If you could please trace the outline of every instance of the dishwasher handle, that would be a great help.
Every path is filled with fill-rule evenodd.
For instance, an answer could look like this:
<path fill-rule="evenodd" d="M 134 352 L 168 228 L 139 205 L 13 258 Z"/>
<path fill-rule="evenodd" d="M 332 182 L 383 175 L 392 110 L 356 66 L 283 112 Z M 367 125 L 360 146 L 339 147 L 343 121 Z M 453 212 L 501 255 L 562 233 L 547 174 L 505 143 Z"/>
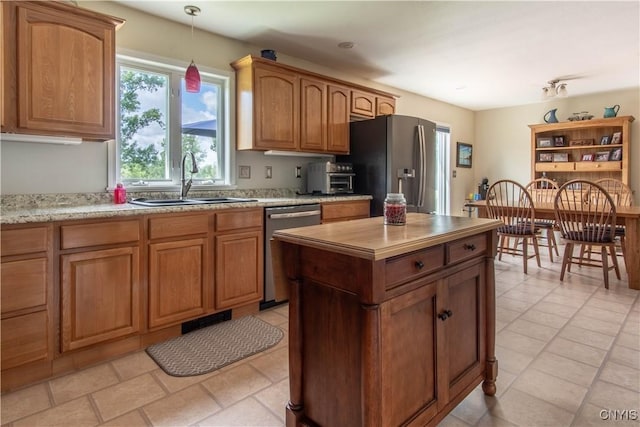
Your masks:
<path fill-rule="evenodd" d="M 315 216 L 321 216 L 321 210 L 313 210 L 311 211 L 307 211 L 287 213 L 279 213 L 269 214 L 268 217 L 270 219 L 282 219 L 297 218 Z"/>

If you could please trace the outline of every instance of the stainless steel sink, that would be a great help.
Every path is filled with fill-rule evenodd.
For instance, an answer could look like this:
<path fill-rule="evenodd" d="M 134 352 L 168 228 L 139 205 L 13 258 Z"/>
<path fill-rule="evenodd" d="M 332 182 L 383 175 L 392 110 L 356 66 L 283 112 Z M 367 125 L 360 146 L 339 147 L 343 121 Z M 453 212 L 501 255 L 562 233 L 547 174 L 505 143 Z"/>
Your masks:
<path fill-rule="evenodd" d="M 257 199 L 235 198 L 219 197 L 217 198 L 200 198 L 178 199 L 158 199 L 136 198 L 129 201 L 129 203 L 144 206 L 158 207 L 190 205 L 228 203 L 237 203 L 258 201 Z"/>

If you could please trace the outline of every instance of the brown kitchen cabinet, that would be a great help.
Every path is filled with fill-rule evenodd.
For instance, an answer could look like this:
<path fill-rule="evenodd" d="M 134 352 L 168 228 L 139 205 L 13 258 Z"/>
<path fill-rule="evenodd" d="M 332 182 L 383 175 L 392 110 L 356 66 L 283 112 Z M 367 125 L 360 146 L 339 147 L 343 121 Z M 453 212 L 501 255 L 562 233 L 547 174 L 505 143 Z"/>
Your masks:
<path fill-rule="evenodd" d="M 232 211 L 216 213 L 216 229 L 215 246 L 216 250 L 215 265 L 216 284 L 215 289 L 215 310 L 222 310 L 260 302 L 263 298 L 264 290 L 264 253 L 263 208 L 237 209 Z"/>
<path fill-rule="evenodd" d="M 390 98 L 378 96 L 376 98 L 376 116 L 395 114 L 395 98 Z"/>
<path fill-rule="evenodd" d="M 345 154 L 349 153 L 349 130 L 348 125 L 351 115 L 363 117 L 374 117 L 378 107 L 376 103 L 380 98 L 379 111 L 389 111 L 390 106 L 395 104 L 395 98 L 391 94 L 366 88 L 272 61 L 251 56 L 247 56 L 230 64 L 236 70 L 237 84 L 237 149 L 242 150 L 277 150 Z M 369 99 L 369 105 L 360 107 L 369 109 L 370 114 L 354 111 L 354 105 L 359 106 L 365 102 L 354 99 L 354 93 L 361 94 Z"/>
<path fill-rule="evenodd" d="M 370 200 L 353 200 L 351 201 L 347 201 L 327 202 L 321 203 L 321 219 L 322 223 L 344 221 L 356 219 L 367 218 L 370 216 Z"/>
<path fill-rule="evenodd" d="M 472 219 L 409 213 L 405 227 L 383 227 L 378 218 L 335 224 L 325 229 L 300 228 L 274 231 L 278 275 L 289 287 L 289 358 L 290 398 L 287 406 L 286 426 L 305 425 L 435 426 L 481 382 L 487 396 L 496 393 L 497 362 L 495 356 L 495 281 L 493 259 L 496 255 L 498 222 L 476 222 Z"/>
<path fill-rule="evenodd" d="M 213 283 L 209 268 L 211 256 L 209 232 L 210 215 L 200 213 L 189 215 L 171 215 L 149 219 L 149 232 L 148 325 L 150 329 L 179 323 L 203 316 L 207 310 L 207 304 L 213 291 Z"/>
<path fill-rule="evenodd" d="M 53 294 L 52 281 L 52 227 L 48 225 L 32 225 L 28 227 L 20 226 L 3 226 L 0 237 L 2 259 L 0 284 L 1 308 L 1 363 L 3 374 L 3 384 L 5 371 L 32 363 L 50 361 L 53 355 L 51 339 L 53 335 L 52 322 L 52 298 Z"/>
<path fill-rule="evenodd" d="M 351 98 L 351 115 L 366 118 L 373 118 L 382 115 L 395 114 L 395 98 L 391 97 L 381 96 L 371 93 L 353 90 Z"/>
<path fill-rule="evenodd" d="M 115 138 L 115 29 L 125 21 L 118 18 L 100 14 L 62 2 L 24 1 L 2 1 L 3 38 L 2 79 L 3 97 L 2 132 L 78 137 L 103 141 Z"/>
<path fill-rule="evenodd" d="M 613 178 L 622 181 L 629 186 L 630 174 L 630 162 L 632 145 L 631 130 L 631 124 L 634 120 L 634 116 L 623 116 L 617 117 L 555 123 L 529 125 L 531 132 L 531 175 L 532 179 L 544 177 L 555 180 L 560 184 L 573 179 L 585 179 L 593 181 L 604 178 Z M 614 148 L 622 151 L 619 159 L 613 160 L 595 161 L 598 153 L 603 153 L 607 156 Z M 620 132 L 620 141 L 616 144 L 611 144 L 612 134 Z M 609 138 L 607 144 L 602 145 L 601 140 L 605 135 Z M 556 145 L 556 137 L 562 137 L 562 145 Z"/>
<path fill-rule="evenodd" d="M 141 329 L 141 281 L 141 222 L 137 219 L 79 223 L 66 223 L 60 226 L 60 249 L 61 349 L 62 353 L 138 333 Z"/>

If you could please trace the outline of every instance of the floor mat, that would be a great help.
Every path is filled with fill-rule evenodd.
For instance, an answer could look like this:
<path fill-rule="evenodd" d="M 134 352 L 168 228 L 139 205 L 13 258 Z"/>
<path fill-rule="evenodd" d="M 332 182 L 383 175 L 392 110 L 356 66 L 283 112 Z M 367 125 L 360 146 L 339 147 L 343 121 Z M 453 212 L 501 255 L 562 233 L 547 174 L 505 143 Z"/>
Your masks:
<path fill-rule="evenodd" d="M 275 345 L 283 338 L 284 334 L 282 330 L 253 316 L 247 316 L 241 318 L 227 321 L 188 333 L 184 335 L 148 347 L 146 351 L 168 375 L 179 377 L 201 375 L 215 370 L 254 354 L 261 352 Z"/>

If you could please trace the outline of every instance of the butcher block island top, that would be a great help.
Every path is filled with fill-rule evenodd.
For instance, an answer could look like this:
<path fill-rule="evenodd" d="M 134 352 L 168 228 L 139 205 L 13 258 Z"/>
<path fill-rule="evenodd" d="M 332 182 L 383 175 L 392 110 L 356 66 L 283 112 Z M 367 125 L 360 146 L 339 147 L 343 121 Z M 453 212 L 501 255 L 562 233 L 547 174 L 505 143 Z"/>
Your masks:
<path fill-rule="evenodd" d="M 502 223 L 492 220 L 410 213 L 404 226 L 384 225 L 382 217 L 276 231 L 272 242 L 275 281 L 289 297 L 289 364 L 290 398 L 286 410 L 286 426 L 435 426 L 480 383 L 486 395 L 496 393 L 497 362 L 495 356 L 495 293 L 494 258 L 497 246 L 496 228 Z"/>

